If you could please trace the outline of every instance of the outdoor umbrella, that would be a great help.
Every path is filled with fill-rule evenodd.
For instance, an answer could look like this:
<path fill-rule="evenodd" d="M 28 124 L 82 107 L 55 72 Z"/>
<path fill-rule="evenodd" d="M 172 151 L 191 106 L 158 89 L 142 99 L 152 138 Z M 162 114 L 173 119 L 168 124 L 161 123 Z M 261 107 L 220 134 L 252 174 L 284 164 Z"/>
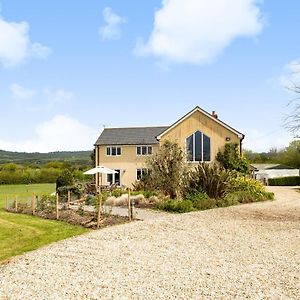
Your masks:
<path fill-rule="evenodd" d="M 104 166 L 96 166 L 96 167 L 85 172 L 83 173 L 86 175 L 90 175 L 101 174 L 101 186 L 102 184 L 102 174 L 114 174 L 119 173 L 114 170 L 108 168 Z"/>

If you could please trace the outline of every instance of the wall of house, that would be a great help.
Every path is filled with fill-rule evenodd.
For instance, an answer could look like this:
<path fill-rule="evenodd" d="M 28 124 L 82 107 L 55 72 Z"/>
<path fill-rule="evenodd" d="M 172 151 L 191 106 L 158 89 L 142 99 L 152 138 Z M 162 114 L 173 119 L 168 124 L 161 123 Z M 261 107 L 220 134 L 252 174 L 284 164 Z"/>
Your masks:
<path fill-rule="evenodd" d="M 214 160 L 216 155 L 221 148 L 222 150 L 227 142 L 225 138 L 230 138 L 230 143 L 238 143 L 240 146 L 240 140 L 237 135 L 232 132 L 205 115 L 198 111 L 195 112 L 172 129 L 161 137 L 160 144 L 167 140 L 171 141 L 176 142 L 184 149 L 186 148 L 186 138 L 193 134 L 197 130 L 201 131 L 211 139 L 211 159 Z"/>
<path fill-rule="evenodd" d="M 111 169 L 121 169 L 121 184 L 131 188 L 133 183 L 136 181 L 136 170 L 140 168 L 145 168 L 145 164 L 146 160 L 149 156 L 138 156 L 136 153 L 136 145 L 130 146 L 126 145 L 122 147 L 122 152 L 121 156 L 106 156 L 106 146 L 98 146 L 96 152 L 96 165 L 102 165 Z M 102 184 L 105 185 L 107 184 L 106 175 L 103 175 L 102 180 Z M 96 184 L 101 184 L 101 174 L 96 179 Z M 153 152 L 157 151 L 158 147 L 158 144 L 154 145 L 148 145 L 153 147 Z"/>

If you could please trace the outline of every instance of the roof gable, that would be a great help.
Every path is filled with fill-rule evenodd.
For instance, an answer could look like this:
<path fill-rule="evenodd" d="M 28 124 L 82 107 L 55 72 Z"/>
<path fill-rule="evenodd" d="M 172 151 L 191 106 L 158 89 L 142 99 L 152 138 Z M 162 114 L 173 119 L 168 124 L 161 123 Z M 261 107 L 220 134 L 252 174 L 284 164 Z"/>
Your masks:
<path fill-rule="evenodd" d="M 216 118 L 206 111 L 202 109 L 198 106 L 195 107 L 195 108 L 184 116 L 174 123 L 164 131 L 156 137 L 159 141 L 163 135 L 164 136 L 166 134 L 175 127 L 193 114 L 198 111 L 199 112 L 203 114 L 217 123 L 235 134 L 241 139 L 245 138 L 244 137 L 244 134 L 236 130 L 222 121 L 220 119 Z"/>

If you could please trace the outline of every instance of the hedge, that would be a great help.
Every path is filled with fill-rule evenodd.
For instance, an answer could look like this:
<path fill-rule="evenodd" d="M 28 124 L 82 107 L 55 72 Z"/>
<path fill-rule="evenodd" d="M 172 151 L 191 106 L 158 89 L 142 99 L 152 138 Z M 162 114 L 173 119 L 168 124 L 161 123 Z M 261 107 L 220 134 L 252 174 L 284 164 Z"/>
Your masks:
<path fill-rule="evenodd" d="M 300 186 L 300 176 L 291 176 L 287 177 L 282 177 L 272 178 L 268 179 L 268 184 L 271 186 Z"/>

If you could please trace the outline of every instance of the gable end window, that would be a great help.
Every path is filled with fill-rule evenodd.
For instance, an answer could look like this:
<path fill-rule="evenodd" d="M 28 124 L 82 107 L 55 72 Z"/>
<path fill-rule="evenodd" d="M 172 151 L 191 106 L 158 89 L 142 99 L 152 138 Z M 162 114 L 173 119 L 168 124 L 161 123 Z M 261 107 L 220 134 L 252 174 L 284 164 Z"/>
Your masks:
<path fill-rule="evenodd" d="M 152 146 L 137 146 L 136 150 L 137 150 L 136 152 L 138 156 L 141 156 L 152 155 Z"/>
<path fill-rule="evenodd" d="M 187 161 L 193 162 L 197 162 L 210 161 L 211 159 L 211 142 L 210 138 L 201 132 L 197 131 L 194 133 L 186 139 Z"/>
<path fill-rule="evenodd" d="M 106 155 L 109 156 L 120 156 L 122 151 L 121 152 L 121 147 L 107 147 L 106 150 Z"/>

